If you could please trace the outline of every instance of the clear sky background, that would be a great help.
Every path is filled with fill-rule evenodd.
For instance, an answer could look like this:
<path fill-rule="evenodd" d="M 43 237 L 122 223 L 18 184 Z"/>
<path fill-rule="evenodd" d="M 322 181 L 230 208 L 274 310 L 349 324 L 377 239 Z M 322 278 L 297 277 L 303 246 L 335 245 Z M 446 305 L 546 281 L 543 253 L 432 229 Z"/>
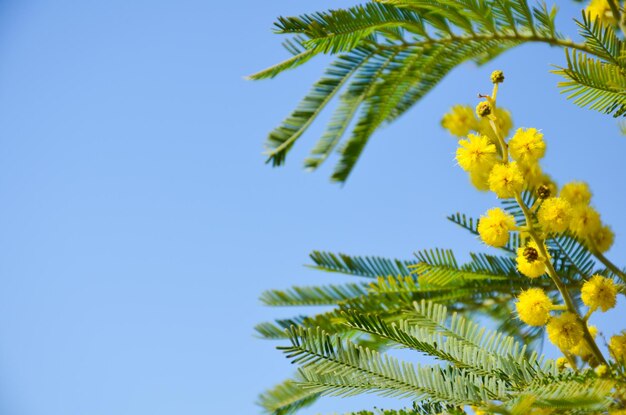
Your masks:
<path fill-rule="evenodd" d="M 256 299 L 263 289 L 345 280 L 303 268 L 312 249 L 409 258 L 419 248 L 450 247 L 461 253 L 483 249 L 475 239 L 445 220 L 445 214 L 461 210 L 476 216 L 495 203 L 493 195 L 476 193 L 452 159 L 456 142 L 438 127 L 441 115 L 454 103 L 476 104 L 476 92 L 489 92 L 488 73 L 503 68 L 507 78 L 499 102 L 513 111 L 516 125 L 542 128 L 549 144 L 545 167 L 561 183 L 574 179 L 586 179 L 595 191 L 594 202 L 618 235 L 609 257 L 626 257 L 626 220 L 623 216 L 626 142 L 613 119 L 575 107 L 559 95 L 549 64 L 564 62 L 563 51 L 540 45 L 520 47 L 480 69 L 468 63 L 447 77 L 439 88 L 399 121 L 375 135 L 345 187 L 329 183 L 330 165 L 311 175 L 301 169 L 302 161 L 323 126 L 319 125 L 296 146 L 285 168 L 274 169 L 264 164 L 262 144 L 267 132 L 282 120 L 321 73 L 327 60 L 323 57 L 276 80 L 252 83 L 242 77 L 287 57 L 271 29 L 274 17 L 354 4 L 348 1 L 245 1 L 241 2 L 133 0 L 86 1 L 4 0 L 0 5 L 0 413 L 15 415 L 257 414 L 256 394 L 290 374 L 292 369 L 271 343 L 253 338 L 253 324 L 275 317 L 295 315 L 301 310 L 263 308 Z M 345 400 L 327 399 L 305 414 L 364 409 L 379 400 L 367 397 Z M 626 308 L 622 306 L 597 323 L 610 335 Z M 573 33 L 568 16 L 578 15 L 575 3 L 561 1 L 563 27 Z"/>

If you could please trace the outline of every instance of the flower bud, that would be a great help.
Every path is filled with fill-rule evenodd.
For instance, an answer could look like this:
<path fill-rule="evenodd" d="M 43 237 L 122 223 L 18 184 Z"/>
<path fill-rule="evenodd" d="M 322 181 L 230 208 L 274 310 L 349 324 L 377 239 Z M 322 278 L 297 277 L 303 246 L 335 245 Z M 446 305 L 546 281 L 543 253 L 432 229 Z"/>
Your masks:
<path fill-rule="evenodd" d="M 532 263 L 538 260 L 539 256 L 538 252 L 535 248 L 531 246 L 528 246 L 524 248 L 523 254 L 525 259 L 530 263 Z"/>
<path fill-rule="evenodd" d="M 547 185 L 543 184 L 537 188 L 537 194 L 540 199 L 546 199 L 550 197 L 551 195 L 551 191 L 549 187 Z"/>
<path fill-rule="evenodd" d="M 496 84 L 501 83 L 503 82 L 505 78 L 504 77 L 503 71 L 499 70 L 494 70 L 491 75 L 491 79 L 492 83 Z"/>
<path fill-rule="evenodd" d="M 490 103 L 486 101 L 482 101 L 477 105 L 476 110 L 476 114 L 480 117 L 485 117 L 489 116 L 492 112 L 492 108 Z"/>

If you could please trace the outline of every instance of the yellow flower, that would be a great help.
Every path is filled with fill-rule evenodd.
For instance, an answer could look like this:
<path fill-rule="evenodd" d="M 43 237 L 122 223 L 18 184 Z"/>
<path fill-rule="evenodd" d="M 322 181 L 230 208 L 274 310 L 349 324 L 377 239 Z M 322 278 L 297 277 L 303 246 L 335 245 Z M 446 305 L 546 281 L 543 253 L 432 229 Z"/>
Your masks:
<path fill-rule="evenodd" d="M 519 318 L 525 323 L 531 326 L 542 326 L 546 324 L 550 317 L 550 311 L 552 308 L 552 302 L 542 289 L 538 288 L 530 288 L 519 295 L 516 307 Z"/>
<path fill-rule="evenodd" d="M 599 213 L 591 206 L 584 204 L 574 205 L 572 212 L 572 218 L 569 227 L 570 230 L 582 238 L 584 238 L 598 231 L 601 226 L 601 221 Z"/>
<path fill-rule="evenodd" d="M 496 194 L 498 198 L 509 198 L 514 197 L 517 193 L 521 191 L 524 185 L 524 180 L 521 172 L 516 162 L 506 164 L 502 163 L 494 165 L 490 173 L 488 180 L 490 190 Z"/>
<path fill-rule="evenodd" d="M 487 412 L 475 406 L 470 406 L 475 415 L 487 415 Z"/>
<path fill-rule="evenodd" d="M 452 107 L 450 111 L 444 115 L 441 121 L 442 127 L 448 130 L 453 135 L 459 137 L 465 137 L 472 131 L 478 130 L 478 122 L 471 107 L 464 105 L 457 105 Z"/>
<path fill-rule="evenodd" d="M 607 0 L 591 0 L 585 11 L 591 15 L 592 22 L 593 20 L 598 19 L 602 22 L 607 24 L 612 25 L 616 24 L 616 19 L 613 15 L 611 8 Z"/>
<path fill-rule="evenodd" d="M 616 303 L 617 288 L 613 280 L 599 275 L 594 275 L 587 281 L 583 285 L 581 289 L 581 298 L 584 304 L 593 310 L 599 308 L 604 312 L 614 307 Z"/>
<path fill-rule="evenodd" d="M 543 134 L 534 128 L 525 129 L 519 128 L 509 142 L 509 149 L 512 158 L 518 161 L 531 162 L 537 161 L 545 155 L 546 145 L 543 139 Z"/>
<path fill-rule="evenodd" d="M 491 104 L 487 101 L 481 101 L 476 107 L 476 114 L 480 117 L 486 117 L 492 114 L 492 108 Z"/>
<path fill-rule="evenodd" d="M 565 369 L 569 363 L 566 357 L 560 357 L 556 359 L 556 366 L 559 371 L 561 371 L 565 370 Z"/>
<path fill-rule="evenodd" d="M 489 190 L 488 179 L 490 171 L 493 166 L 492 164 L 491 166 L 470 171 L 469 174 L 470 181 L 475 188 L 480 191 L 485 191 Z"/>
<path fill-rule="evenodd" d="M 564 232 L 568 227 L 572 218 L 572 211 L 571 204 L 565 199 L 558 197 L 553 197 L 545 200 L 540 207 L 538 214 L 538 221 L 546 232 Z"/>
<path fill-rule="evenodd" d="M 609 370 L 608 366 L 604 364 L 600 364 L 595 368 L 595 372 L 598 377 L 605 377 L 608 373 L 609 375 Z"/>
<path fill-rule="evenodd" d="M 546 273 L 546 267 L 544 261 L 539 251 L 538 246 L 534 241 L 530 241 L 527 246 L 518 248 L 516 260 L 517 264 L 517 269 L 523 274 L 530 278 L 536 278 Z"/>
<path fill-rule="evenodd" d="M 499 70 L 494 70 L 496 71 L 493 71 L 490 77 L 491 80 L 493 84 L 505 82 L 504 81 L 505 77 L 504 76 L 503 71 Z"/>
<path fill-rule="evenodd" d="M 467 139 L 459 140 L 460 147 L 456 150 L 456 159 L 461 168 L 467 171 L 471 171 L 479 169 L 483 169 L 491 165 L 495 162 L 496 154 L 496 148 L 494 144 L 490 142 L 489 138 L 485 136 L 481 136 L 470 134 Z"/>
<path fill-rule="evenodd" d="M 623 332 L 619 335 L 612 336 L 609 342 L 609 350 L 616 360 L 623 363 L 626 362 L 626 331 L 621 331 Z"/>
<path fill-rule="evenodd" d="M 581 204 L 589 204 L 591 200 L 592 194 L 587 183 L 583 182 L 571 182 L 564 185 L 560 193 L 560 197 L 567 200 L 573 206 Z"/>
<path fill-rule="evenodd" d="M 488 245 L 495 247 L 503 247 L 509 240 L 509 233 L 515 226 L 515 220 L 513 216 L 505 212 L 499 208 L 494 208 L 487 211 L 486 215 L 482 216 L 479 220 L 477 230 L 483 242 Z"/>
<path fill-rule="evenodd" d="M 583 330 L 577 316 L 570 312 L 565 312 L 551 319 L 547 325 L 547 331 L 550 341 L 562 350 L 566 351 L 577 345 L 583 337 Z"/>
<path fill-rule="evenodd" d="M 598 251 L 602 253 L 608 251 L 612 245 L 614 241 L 614 234 L 609 226 L 604 225 L 600 227 L 597 231 L 589 235 L 589 239 Z"/>
<path fill-rule="evenodd" d="M 592 352 L 589 347 L 587 343 L 584 339 L 580 339 L 582 340 L 575 346 L 570 349 L 570 352 L 575 355 L 580 356 L 584 360 L 588 360 L 592 356 Z M 598 331 L 597 326 L 588 326 L 588 329 L 593 339 L 595 339 L 597 335 Z"/>

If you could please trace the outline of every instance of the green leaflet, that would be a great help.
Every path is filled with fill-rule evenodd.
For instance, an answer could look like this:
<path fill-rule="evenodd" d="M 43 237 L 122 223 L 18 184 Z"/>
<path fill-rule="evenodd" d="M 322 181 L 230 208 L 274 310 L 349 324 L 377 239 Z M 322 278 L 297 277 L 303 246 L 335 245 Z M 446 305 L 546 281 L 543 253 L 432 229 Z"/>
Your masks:
<path fill-rule="evenodd" d="M 269 135 L 266 143 L 268 159 L 275 166 L 283 164 L 290 149 L 335 97 L 340 95 L 340 101 L 325 132 L 304 164 L 309 169 L 317 169 L 338 147 L 340 157 L 332 175 L 333 181 L 346 182 L 370 138 L 383 124 L 392 122 L 416 104 L 454 68 L 468 60 L 485 63 L 506 50 L 525 42 L 542 42 L 562 46 L 573 45 L 558 34 L 554 26 L 555 9 L 548 10 L 546 6 L 530 7 L 526 1 L 482 0 L 413 1 L 405 0 L 382 0 L 343 9 L 279 18 L 276 24 L 277 33 L 295 36 L 286 46 L 293 57 L 250 77 L 256 79 L 272 77 L 285 70 L 295 68 L 319 53 L 339 55 L 323 77 L 289 117 Z M 348 129 L 356 117 L 353 129 L 349 134 Z"/>

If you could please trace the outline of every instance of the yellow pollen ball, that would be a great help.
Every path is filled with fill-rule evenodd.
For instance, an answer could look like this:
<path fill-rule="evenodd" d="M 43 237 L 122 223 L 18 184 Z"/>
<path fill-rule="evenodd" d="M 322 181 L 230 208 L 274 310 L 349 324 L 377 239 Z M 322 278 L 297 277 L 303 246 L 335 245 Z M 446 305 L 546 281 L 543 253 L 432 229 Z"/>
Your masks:
<path fill-rule="evenodd" d="M 490 190 L 496 194 L 498 198 L 510 198 L 514 196 L 523 189 L 524 183 L 523 176 L 516 162 L 510 163 L 502 163 L 494 165 L 490 173 L 488 180 Z"/>
<path fill-rule="evenodd" d="M 546 232 L 563 232 L 568 229 L 572 216 L 572 208 L 570 203 L 565 199 L 558 197 L 553 197 L 545 200 L 540 207 L 538 214 L 538 221 Z"/>
<path fill-rule="evenodd" d="M 567 358 L 563 357 L 558 357 L 555 362 L 558 370 L 561 371 L 565 370 L 565 369 L 569 362 L 568 362 Z"/>
<path fill-rule="evenodd" d="M 525 323 L 531 326 L 542 326 L 546 324 L 550 317 L 550 311 L 552 307 L 552 302 L 542 289 L 536 288 L 530 288 L 519 295 L 516 307 L 519 318 Z"/>
<path fill-rule="evenodd" d="M 612 336 L 609 342 L 609 349 L 611 353 L 618 362 L 626 363 L 626 331 L 621 331 L 623 332 L 619 335 Z"/>
<path fill-rule="evenodd" d="M 512 158 L 518 161 L 529 162 L 535 162 L 545 155 L 546 145 L 543 139 L 543 134 L 534 128 L 525 129 L 519 128 L 515 133 L 509 143 L 509 150 Z"/>
<path fill-rule="evenodd" d="M 547 325 L 547 331 L 549 340 L 563 351 L 568 351 L 579 343 L 583 337 L 583 330 L 577 317 L 573 313 L 565 312 L 551 319 Z"/>
<path fill-rule="evenodd" d="M 476 114 L 480 117 L 486 117 L 492 114 L 492 108 L 491 104 L 487 101 L 481 101 L 476 107 Z"/>
<path fill-rule="evenodd" d="M 614 307 L 616 303 L 617 287 L 612 279 L 604 277 L 600 275 L 594 275 L 587 281 L 583 285 L 581 289 L 581 298 L 584 304 L 593 310 L 599 308 L 604 312 Z"/>
<path fill-rule="evenodd" d="M 479 221 L 477 229 L 481 239 L 486 244 L 495 247 L 503 247 L 509 240 L 509 233 L 515 226 L 515 220 L 513 216 L 505 212 L 499 208 L 495 208 L 487 211 L 486 215 L 482 216 Z"/>
<path fill-rule="evenodd" d="M 591 234 L 588 239 L 592 242 L 596 249 L 602 253 L 609 250 L 613 244 L 614 240 L 614 234 L 610 228 L 610 227 L 606 226 L 601 226 L 598 230 Z"/>
<path fill-rule="evenodd" d="M 572 206 L 582 204 L 586 205 L 590 203 L 592 194 L 587 183 L 583 182 L 571 182 L 564 185 L 561 190 L 559 196 L 564 199 L 568 201 Z"/>
<path fill-rule="evenodd" d="M 572 210 L 572 218 L 569 227 L 570 230 L 581 238 L 585 238 L 601 229 L 601 221 L 599 213 L 592 207 L 588 205 L 580 204 L 574 206 Z"/>
<path fill-rule="evenodd" d="M 540 257 L 533 261 L 529 261 L 527 257 L 524 253 L 527 247 L 520 247 L 517 251 L 517 255 L 516 259 L 517 265 L 517 269 L 524 275 L 530 278 L 536 278 L 546 273 L 546 267 L 544 262 L 542 258 Z M 533 248 L 539 253 L 538 245 L 534 241 L 530 241 L 527 246 Z"/>
<path fill-rule="evenodd" d="M 479 191 L 489 191 L 488 179 L 490 170 L 493 165 L 485 168 L 476 169 L 469 172 L 469 176 L 471 184 Z"/>
<path fill-rule="evenodd" d="M 608 0 L 591 0 L 585 11 L 590 14 L 593 22 L 597 19 L 605 24 L 612 25 L 616 23 L 616 19 L 613 14 L 610 6 Z"/>
<path fill-rule="evenodd" d="M 489 138 L 485 136 L 481 136 L 470 134 L 467 139 L 459 140 L 459 147 L 456 152 L 456 159 L 459 165 L 466 171 L 472 171 L 485 168 L 493 164 L 496 158 L 496 148 L 494 144 L 490 142 Z"/>
<path fill-rule="evenodd" d="M 592 352 L 587 343 L 583 338 L 577 345 L 570 349 L 570 352 L 575 355 L 580 356 L 584 360 L 589 360 L 592 356 Z M 588 329 L 592 338 L 596 338 L 598 331 L 597 326 L 588 326 Z"/>
<path fill-rule="evenodd" d="M 478 122 L 471 107 L 464 105 L 457 105 L 452 107 L 450 111 L 444 115 L 441 121 L 442 127 L 448 130 L 453 135 L 459 137 L 466 137 L 470 132 L 478 129 Z"/>
<path fill-rule="evenodd" d="M 610 371 L 607 365 L 603 364 L 599 364 L 595 369 L 595 373 L 596 373 L 598 377 L 604 377 L 609 374 Z"/>

